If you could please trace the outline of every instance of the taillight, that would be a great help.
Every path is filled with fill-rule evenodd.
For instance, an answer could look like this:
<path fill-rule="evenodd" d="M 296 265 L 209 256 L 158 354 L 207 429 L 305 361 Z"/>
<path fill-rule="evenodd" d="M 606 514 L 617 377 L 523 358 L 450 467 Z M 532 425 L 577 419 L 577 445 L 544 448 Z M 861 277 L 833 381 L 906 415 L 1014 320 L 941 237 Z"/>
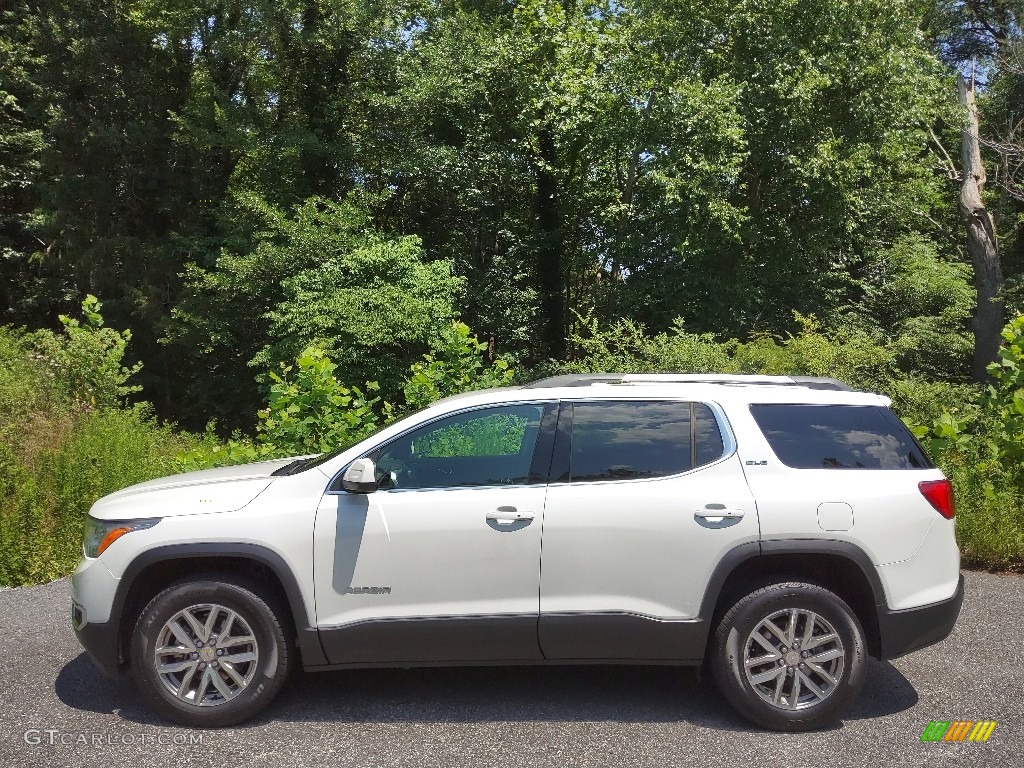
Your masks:
<path fill-rule="evenodd" d="M 920 492 L 937 511 L 946 519 L 952 519 L 955 515 L 954 497 L 952 483 L 947 479 L 942 480 L 922 481 L 918 484 Z"/>

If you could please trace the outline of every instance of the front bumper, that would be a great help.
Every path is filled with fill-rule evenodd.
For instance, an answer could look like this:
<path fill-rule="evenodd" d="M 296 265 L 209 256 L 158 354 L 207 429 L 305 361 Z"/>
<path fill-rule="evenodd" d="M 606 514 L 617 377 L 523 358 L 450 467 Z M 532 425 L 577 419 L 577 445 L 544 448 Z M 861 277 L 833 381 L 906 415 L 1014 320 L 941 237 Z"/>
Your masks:
<path fill-rule="evenodd" d="M 76 603 L 72 603 L 72 624 L 77 638 L 98 670 L 108 677 L 115 678 L 119 676 L 121 670 L 119 641 L 117 625 L 112 622 L 80 624 L 80 617 L 86 618 L 80 606 Z"/>
<path fill-rule="evenodd" d="M 71 623 L 80 643 L 90 656 L 95 666 L 107 676 L 118 676 L 120 665 L 119 624 L 112 611 L 119 582 L 100 560 L 83 558 L 72 577 L 71 612 Z"/>
<path fill-rule="evenodd" d="M 960 613 L 964 595 L 964 578 L 961 574 L 955 594 L 947 600 L 920 607 L 902 610 L 890 610 L 880 607 L 878 614 L 881 650 L 881 659 L 894 659 L 914 651 L 942 641 L 950 634 Z"/>

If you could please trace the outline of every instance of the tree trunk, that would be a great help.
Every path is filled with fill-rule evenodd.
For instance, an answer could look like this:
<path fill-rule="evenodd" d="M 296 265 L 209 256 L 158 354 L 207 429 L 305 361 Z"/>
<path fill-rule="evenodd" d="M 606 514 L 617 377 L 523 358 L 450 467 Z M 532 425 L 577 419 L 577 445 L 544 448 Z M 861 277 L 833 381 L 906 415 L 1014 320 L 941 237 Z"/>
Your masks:
<path fill-rule="evenodd" d="M 975 380 L 980 382 L 987 379 L 986 366 L 996 359 L 1001 341 L 1000 333 L 1004 323 L 1004 304 L 1000 294 L 1003 280 L 993 217 L 984 204 L 982 197 L 986 176 L 980 153 L 979 120 L 975 97 L 973 76 L 969 83 L 962 75 L 958 77 L 959 98 L 967 113 L 967 120 L 962 132 L 961 154 L 962 158 L 962 182 L 959 199 L 959 208 L 967 227 L 968 249 L 973 267 L 977 299 L 977 305 L 973 321 L 974 346 L 973 373 Z"/>

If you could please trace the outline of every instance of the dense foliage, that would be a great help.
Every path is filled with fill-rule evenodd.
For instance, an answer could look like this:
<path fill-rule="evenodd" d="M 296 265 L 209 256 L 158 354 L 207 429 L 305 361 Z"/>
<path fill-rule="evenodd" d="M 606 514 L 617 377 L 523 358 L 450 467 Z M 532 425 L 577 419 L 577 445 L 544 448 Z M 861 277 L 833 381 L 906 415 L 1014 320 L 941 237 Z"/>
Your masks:
<path fill-rule="evenodd" d="M 5 325 L 0 390 L 4 540 L 83 510 L 38 482 L 43 471 L 85 456 L 87 446 L 134 456 L 139 470 L 106 473 L 105 457 L 88 464 L 104 479 L 79 490 L 85 497 L 160 471 L 329 449 L 449 393 L 569 370 L 739 371 L 833 375 L 888 394 L 952 473 L 967 507 L 959 525 L 974 561 L 1003 566 L 1022 562 L 1021 391 L 1018 315 L 1024 307 L 1024 159 L 1021 1 L 999 0 L 77 0 L 11 0 L 0 7 L 0 309 Z M 981 155 L 990 177 L 982 196 L 1002 267 L 996 300 L 977 301 L 981 287 L 958 201 L 966 109 L 958 104 L 957 73 L 970 79 L 981 110 Z M 986 381 L 977 376 L 975 332 L 994 307 L 1009 336 Z M 21 558 L 2 578 L 13 582 L 52 573 Z M 117 440 L 93 440 L 120 419 Z"/>
<path fill-rule="evenodd" d="M 0 16 L 3 76 L 0 80 L 0 303 L 9 322 L 40 328 L 75 310 L 85 293 L 100 296 L 111 325 L 132 330 L 127 359 L 146 364 L 137 380 L 161 416 L 198 428 L 214 417 L 222 429 L 252 431 L 268 375 L 312 343 L 329 353 L 347 382 L 377 380 L 386 399 L 396 397 L 404 371 L 457 318 L 524 366 L 567 357 L 567 335 L 580 315 L 604 326 L 627 319 L 661 332 L 681 318 L 689 330 L 725 338 L 796 331 L 794 310 L 836 327 L 856 320 L 872 332 L 901 338 L 900 366 L 955 380 L 969 375 L 971 290 L 952 188 L 937 166 L 933 134 L 955 143 L 955 82 L 942 56 L 957 20 L 955 3 L 938 9 L 916 0 L 716 0 L 701 3 L 654 0 L 255 0 L 128 0 L 121 3 L 14 0 Z M 1004 216 L 1011 248 L 1016 218 Z"/>

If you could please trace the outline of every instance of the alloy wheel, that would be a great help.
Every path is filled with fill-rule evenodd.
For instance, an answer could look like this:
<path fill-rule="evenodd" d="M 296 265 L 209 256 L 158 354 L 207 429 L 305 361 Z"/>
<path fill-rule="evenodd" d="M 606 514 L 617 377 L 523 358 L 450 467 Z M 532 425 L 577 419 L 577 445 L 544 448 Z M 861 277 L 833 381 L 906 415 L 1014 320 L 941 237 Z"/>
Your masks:
<path fill-rule="evenodd" d="M 256 637 L 246 620 L 236 611 L 220 605 L 207 603 L 194 605 L 177 612 L 162 627 L 155 642 L 154 665 L 161 683 L 178 701 L 198 707 L 217 706 L 234 698 L 246 688 L 254 678 L 259 662 L 259 648 Z"/>
<path fill-rule="evenodd" d="M 743 647 L 743 666 L 747 682 L 761 699 L 774 707 L 785 710 L 802 710 L 817 706 L 836 691 L 844 673 L 846 653 L 840 636 L 833 625 L 819 614 L 806 609 L 785 609 L 773 613 L 761 620 L 747 637 Z"/>

